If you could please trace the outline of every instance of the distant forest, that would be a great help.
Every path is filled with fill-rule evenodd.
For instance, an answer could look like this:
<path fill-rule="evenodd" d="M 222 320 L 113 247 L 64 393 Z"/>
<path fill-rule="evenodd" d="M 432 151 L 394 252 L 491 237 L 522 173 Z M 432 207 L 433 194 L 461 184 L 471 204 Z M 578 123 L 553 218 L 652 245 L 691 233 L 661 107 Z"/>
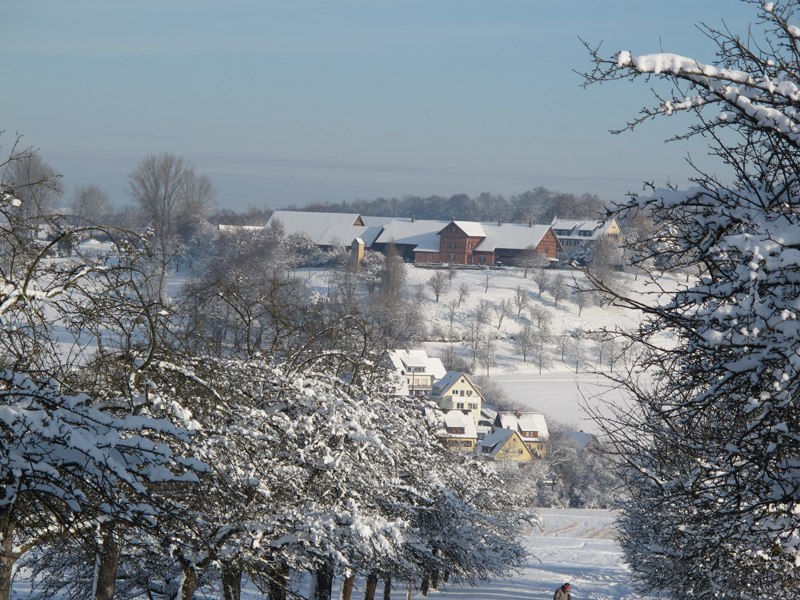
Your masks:
<path fill-rule="evenodd" d="M 550 224 L 554 218 L 599 218 L 605 213 L 605 206 L 598 196 L 591 194 L 578 195 L 553 191 L 538 187 L 510 197 L 486 193 L 473 197 L 466 194 L 458 194 L 448 197 L 435 195 L 424 197 L 410 195 L 402 198 L 379 198 L 372 200 L 360 199 L 335 203 L 314 203 L 301 207 L 294 205 L 285 207 L 286 210 L 302 210 L 316 212 L 356 213 L 371 216 L 402 217 L 436 220 L 499 221 L 510 223 L 527 223 Z M 251 209 L 242 215 L 228 210 L 219 211 L 212 221 L 217 223 L 238 224 L 264 224 L 271 213 L 266 210 Z"/>

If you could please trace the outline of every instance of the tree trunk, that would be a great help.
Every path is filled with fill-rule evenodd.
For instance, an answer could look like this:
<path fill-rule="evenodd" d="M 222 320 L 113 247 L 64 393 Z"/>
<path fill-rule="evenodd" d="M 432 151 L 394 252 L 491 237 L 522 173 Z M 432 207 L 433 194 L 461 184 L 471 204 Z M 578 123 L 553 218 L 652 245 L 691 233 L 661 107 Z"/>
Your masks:
<path fill-rule="evenodd" d="M 241 584 L 242 572 L 241 568 L 227 564 L 223 564 L 221 576 L 222 582 L 222 596 L 223 600 L 240 600 L 241 594 Z"/>
<path fill-rule="evenodd" d="M 431 574 L 431 586 L 433 589 L 438 590 L 439 586 L 439 572 L 438 570 L 434 570 Z"/>
<path fill-rule="evenodd" d="M 368 576 L 365 586 L 365 591 L 364 600 L 374 600 L 376 592 L 377 587 L 378 579 L 377 573 L 373 572 Z"/>
<path fill-rule="evenodd" d="M 269 600 L 286 600 L 287 596 L 287 592 L 289 571 L 286 563 L 278 562 L 270 569 L 268 587 Z"/>
<path fill-rule="evenodd" d="M 121 549 L 120 543 L 117 539 L 114 524 L 103 523 L 100 527 L 101 546 L 97 558 L 98 563 L 95 584 L 95 600 L 113 600 L 115 589 L 117 570 Z"/>
<path fill-rule="evenodd" d="M 341 594 L 341 600 L 350 600 L 354 586 L 355 582 L 355 575 L 350 575 L 343 580 Z"/>
<path fill-rule="evenodd" d="M 430 585 L 430 578 L 428 573 L 426 572 L 423 577 L 420 588 L 420 592 L 423 596 L 427 596 L 429 591 Z"/>
<path fill-rule="evenodd" d="M 331 564 L 327 562 L 321 565 L 317 570 L 315 576 L 316 582 L 313 599 L 315 600 L 331 600 L 333 580 L 333 568 Z"/>
<path fill-rule="evenodd" d="M 383 600 L 391 600 L 392 581 L 391 576 L 386 576 L 384 582 L 384 587 Z"/>
<path fill-rule="evenodd" d="M 12 516 L 12 508 L 8 507 L 0 511 L 0 555 L 0 600 L 7 600 L 10 596 L 11 582 L 13 570 L 17 557 L 13 550 L 13 541 L 15 530 L 15 523 Z"/>
<path fill-rule="evenodd" d="M 193 600 L 198 582 L 197 570 L 195 565 L 181 558 L 178 558 L 182 570 L 178 587 L 173 595 L 170 596 L 171 600 Z"/>

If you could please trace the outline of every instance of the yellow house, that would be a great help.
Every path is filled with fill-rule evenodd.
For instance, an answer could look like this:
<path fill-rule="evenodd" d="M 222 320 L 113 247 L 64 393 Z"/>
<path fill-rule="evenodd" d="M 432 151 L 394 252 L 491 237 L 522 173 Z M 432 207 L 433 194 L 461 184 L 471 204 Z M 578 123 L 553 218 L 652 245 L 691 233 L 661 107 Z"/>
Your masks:
<path fill-rule="evenodd" d="M 448 371 L 445 376 L 433 384 L 429 396 L 443 411 L 459 410 L 465 414 L 469 414 L 477 426 L 481 418 L 482 396 L 478 387 L 474 385 L 466 374 L 456 371 Z"/>
<path fill-rule="evenodd" d="M 549 440 L 549 433 L 544 415 L 539 413 L 518 411 L 514 413 L 498 412 L 494 422 L 494 426 L 517 431 L 526 446 L 536 458 L 545 458 L 547 454 L 547 448 Z"/>
<path fill-rule="evenodd" d="M 509 429 L 499 428 L 494 428 L 476 447 L 476 454 L 483 457 L 494 460 L 518 462 L 530 462 L 534 460 L 533 455 L 517 432 Z"/>

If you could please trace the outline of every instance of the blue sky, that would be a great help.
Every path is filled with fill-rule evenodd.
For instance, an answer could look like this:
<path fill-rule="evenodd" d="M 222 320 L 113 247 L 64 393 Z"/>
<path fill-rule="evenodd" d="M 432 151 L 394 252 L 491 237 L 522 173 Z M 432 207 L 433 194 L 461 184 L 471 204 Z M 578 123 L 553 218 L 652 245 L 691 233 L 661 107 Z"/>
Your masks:
<path fill-rule="evenodd" d="M 275 207 L 310 202 L 393 196 L 492 192 L 510 195 L 538 186 L 574 193 L 595 193 L 610 201 L 640 187 L 643 180 L 684 184 L 687 175 L 686 152 L 703 162 L 704 147 L 662 143 L 687 123 L 680 116 L 618 137 L 608 134 L 650 100 L 647 84 L 620 82 L 582 89 L 576 70 L 589 69 L 589 58 L 578 38 L 602 44 L 608 55 L 622 48 L 638 53 L 669 51 L 713 61 L 713 47 L 693 25 L 699 21 L 744 31 L 752 10 L 736 0 L 582 0 L 549 2 L 536 0 L 208 1 L 4 0 L 0 13 L 0 127 L 4 152 L 18 131 L 62 175 L 67 197 L 78 185 L 97 184 L 119 204 L 127 203 L 127 175 L 144 155 L 166 151 L 185 157 L 214 182 L 219 208 Z"/>

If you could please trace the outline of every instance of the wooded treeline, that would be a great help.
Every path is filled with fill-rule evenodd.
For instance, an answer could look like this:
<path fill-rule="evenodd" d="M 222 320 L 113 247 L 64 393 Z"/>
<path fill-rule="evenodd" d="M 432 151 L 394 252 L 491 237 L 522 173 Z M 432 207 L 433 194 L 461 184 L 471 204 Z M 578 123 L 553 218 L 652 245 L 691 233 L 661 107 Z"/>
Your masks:
<path fill-rule="evenodd" d="M 604 203 L 594 194 L 577 195 L 549 190 L 543 187 L 537 187 L 508 198 L 498 194 L 484 193 L 474 197 L 466 194 L 456 194 L 449 197 L 435 195 L 424 197 L 411 195 L 400 198 L 379 198 L 371 200 L 360 199 L 335 203 L 312 203 L 304 207 L 291 207 L 310 211 L 356 213 L 367 215 L 395 217 L 414 217 L 418 219 L 443 220 L 492 221 L 550 224 L 554 218 L 598 218 L 604 214 Z"/>

